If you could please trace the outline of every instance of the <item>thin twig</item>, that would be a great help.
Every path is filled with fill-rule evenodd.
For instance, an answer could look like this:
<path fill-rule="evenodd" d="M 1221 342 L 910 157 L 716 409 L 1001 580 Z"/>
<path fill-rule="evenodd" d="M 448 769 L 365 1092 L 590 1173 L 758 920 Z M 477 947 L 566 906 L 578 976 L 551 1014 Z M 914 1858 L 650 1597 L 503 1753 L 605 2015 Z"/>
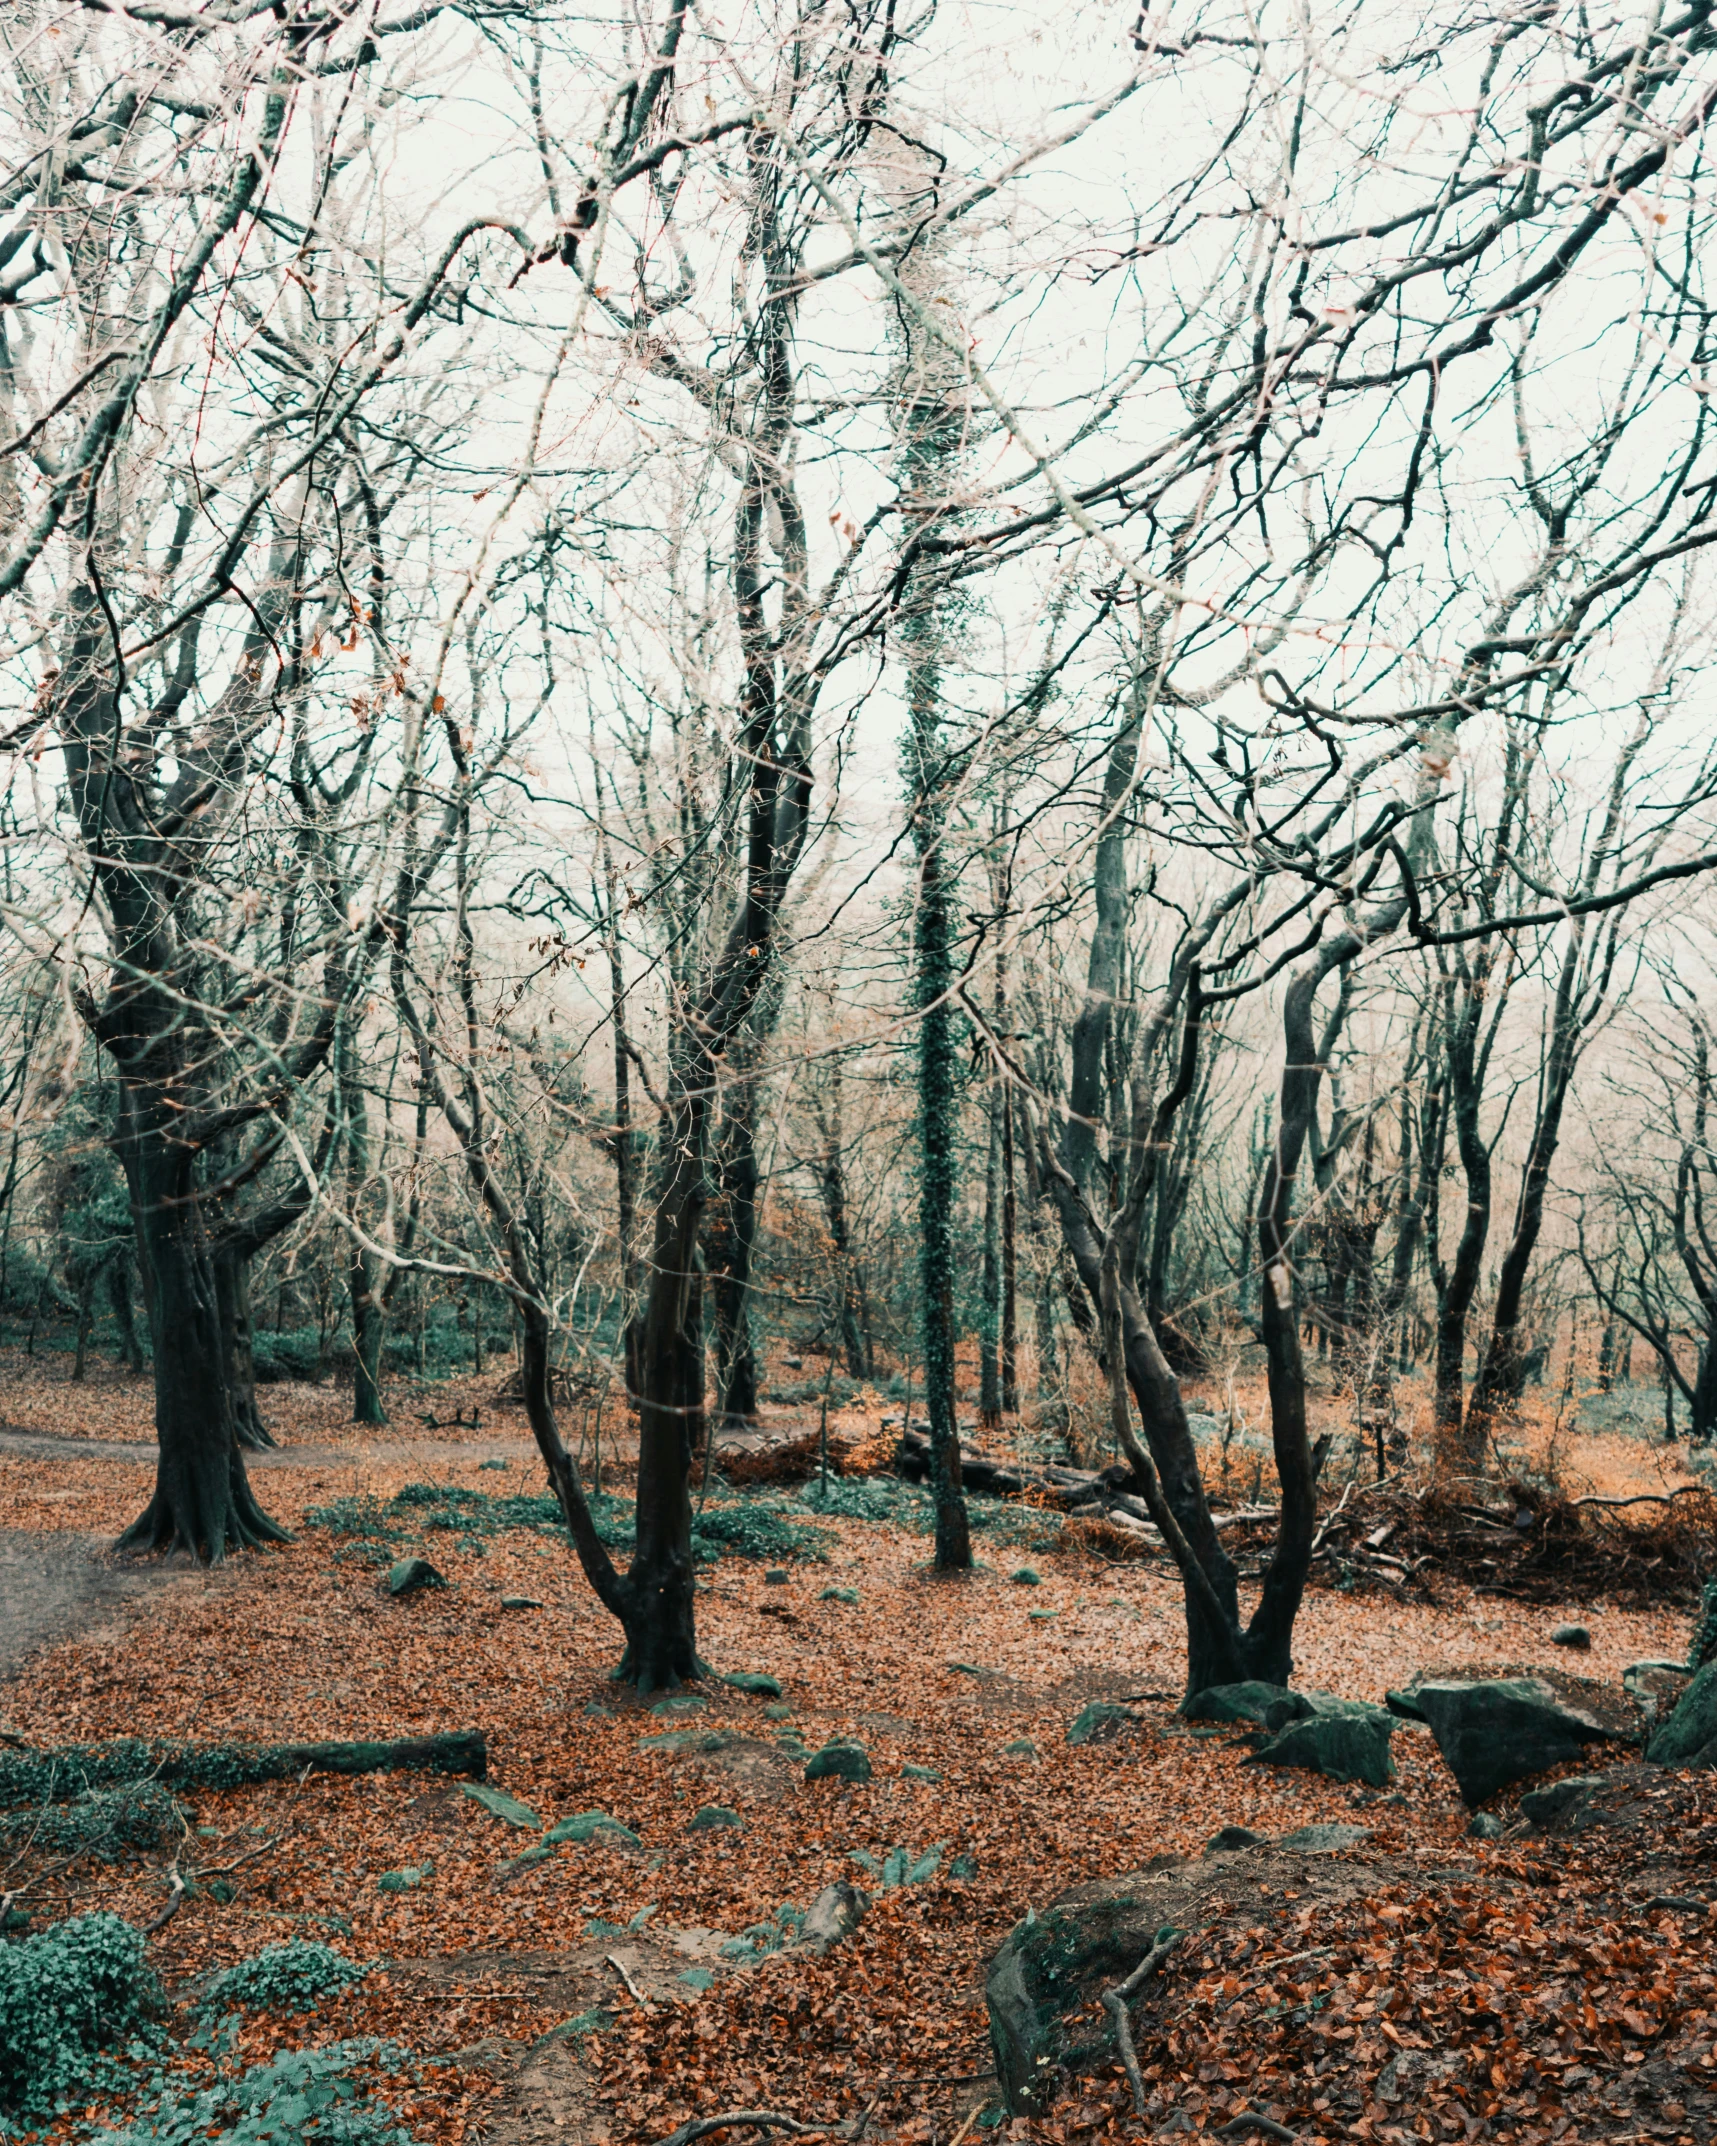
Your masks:
<path fill-rule="evenodd" d="M 1125 1980 L 1102 1993 L 1101 2002 L 1115 2020 L 1117 2043 L 1132 2093 L 1135 2114 L 1144 2116 L 1147 2106 L 1143 2079 L 1133 2039 L 1129 2011 L 1130 2001 L 1145 1981 L 1161 1964 L 1178 1943 L 1183 1933 L 1173 1930 L 1154 1944 L 1139 1964 Z"/>
<path fill-rule="evenodd" d="M 284 1836 L 275 1836 L 243 1855 L 223 1865 L 215 1866 L 198 1866 L 193 1874 L 198 1879 L 226 1874 L 256 1859 L 277 1845 Z"/>

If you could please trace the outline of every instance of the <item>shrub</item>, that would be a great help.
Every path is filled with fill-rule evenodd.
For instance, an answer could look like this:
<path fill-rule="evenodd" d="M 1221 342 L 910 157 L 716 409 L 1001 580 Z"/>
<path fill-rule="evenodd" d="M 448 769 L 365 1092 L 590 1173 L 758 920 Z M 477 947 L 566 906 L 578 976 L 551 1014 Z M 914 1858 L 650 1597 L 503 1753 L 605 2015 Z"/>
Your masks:
<path fill-rule="evenodd" d="M 0 1944 L 0 2104 L 28 2115 L 46 2116 L 91 2079 L 98 2050 L 133 2032 L 159 2000 L 158 1984 L 146 1965 L 143 1933 L 111 1912 L 79 1915 L 18 1943 Z"/>
<path fill-rule="evenodd" d="M 268 2062 L 211 2085 L 173 2078 L 124 2127 L 98 2133 L 90 2146 L 201 2146 L 208 2140 L 223 2146 L 357 2146 L 417 2146 L 417 2140 L 374 2095 L 374 2079 L 356 2076 L 361 2067 L 385 2075 L 401 2069 L 401 2056 L 391 2045 L 363 2039 L 280 2053 Z"/>
<path fill-rule="evenodd" d="M 371 1970 L 370 1964 L 354 1961 L 317 1940 L 291 1940 L 272 1945 L 214 1977 L 200 2007 L 210 2013 L 239 2009 L 288 2013 L 311 2011 L 321 2000 L 361 1981 Z"/>

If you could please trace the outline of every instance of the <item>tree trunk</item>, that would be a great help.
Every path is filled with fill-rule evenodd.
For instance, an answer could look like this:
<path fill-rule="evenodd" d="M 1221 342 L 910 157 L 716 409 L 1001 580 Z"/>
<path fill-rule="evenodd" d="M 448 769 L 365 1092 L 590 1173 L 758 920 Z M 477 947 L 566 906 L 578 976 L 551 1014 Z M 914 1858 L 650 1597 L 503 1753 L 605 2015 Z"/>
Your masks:
<path fill-rule="evenodd" d="M 980 1375 L 979 1423 L 991 1429 L 1000 1424 L 1003 1404 L 1000 1355 L 1001 1299 L 1001 1172 L 1000 1095 L 994 1096 L 989 1119 L 986 1161 L 981 1284 Z"/>
<path fill-rule="evenodd" d="M 738 1425 L 755 1421 L 758 1408 L 757 1371 L 750 1316 L 751 1270 L 756 1236 L 759 1180 L 755 1134 L 755 1087 L 749 1077 L 739 1077 L 725 1089 L 718 1200 L 707 1238 L 706 1264 L 711 1283 L 716 1334 L 718 1404 L 723 1421 Z"/>
<path fill-rule="evenodd" d="M 131 1280 L 132 1255 L 128 1248 L 109 1262 L 106 1273 L 111 1310 L 118 1329 L 124 1361 L 128 1370 L 134 1374 L 140 1373 L 144 1367 L 143 1352 L 134 1314 Z"/>
<path fill-rule="evenodd" d="M 1003 1083 L 1001 1094 L 1002 1146 L 1001 1158 L 1002 1190 L 1001 1406 L 1005 1415 L 1017 1417 L 1019 1409 L 1017 1275 L 1017 1177 L 1015 1159 L 1013 1096 L 1011 1084 Z"/>
<path fill-rule="evenodd" d="M 219 1562 L 229 1550 L 290 1539 L 257 1505 L 248 1482 L 232 1406 L 214 1265 L 195 1188 L 195 1156 L 176 1134 L 179 1117 L 167 1097 L 126 1086 L 119 1148 L 138 1222 L 139 1263 L 145 1274 L 153 1350 L 159 1455 L 155 1492 L 147 1508 L 115 1546 L 123 1552 L 184 1550 L 200 1561 Z"/>
<path fill-rule="evenodd" d="M 253 1327 L 249 1286 L 249 1254 L 217 1241 L 210 1253 L 221 1329 L 223 1357 L 237 1438 L 242 1447 L 265 1450 L 277 1444 L 261 1419 L 256 1397 Z"/>

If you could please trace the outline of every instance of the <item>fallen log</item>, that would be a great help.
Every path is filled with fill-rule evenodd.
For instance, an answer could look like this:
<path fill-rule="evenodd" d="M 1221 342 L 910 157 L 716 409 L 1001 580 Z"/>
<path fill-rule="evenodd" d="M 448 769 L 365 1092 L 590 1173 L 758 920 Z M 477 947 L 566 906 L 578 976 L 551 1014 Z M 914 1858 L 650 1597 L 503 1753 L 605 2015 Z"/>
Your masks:
<path fill-rule="evenodd" d="M 393 1741 L 301 1742 L 256 1746 L 229 1744 L 200 1745 L 129 1738 L 112 1744 L 0 1754 L 0 1808 L 68 1801 L 89 1790 L 115 1787 L 148 1779 L 175 1788 L 227 1788 L 248 1786 L 314 1772 L 356 1775 L 393 1770 L 481 1778 L 486 1775 L 486 1739 L 480 1730 Z"/>

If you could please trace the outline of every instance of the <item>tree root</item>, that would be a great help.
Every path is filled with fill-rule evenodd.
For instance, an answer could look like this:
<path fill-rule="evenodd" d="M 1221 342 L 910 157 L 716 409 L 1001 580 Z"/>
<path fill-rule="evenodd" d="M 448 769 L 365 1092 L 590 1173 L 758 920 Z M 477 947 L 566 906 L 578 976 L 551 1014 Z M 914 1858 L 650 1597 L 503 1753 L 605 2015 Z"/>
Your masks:
<path fill-rule="evenodd" d="M 793 2133 L 801 2133 L 813 2128 L 781 2113 L 759 2110 L 735 2110 L 688 2122 L 677 2129 L 661 2142 L 661 2146 L 690 2146 L 690 2142 L 716 2131 L 732 2127 L 748 2127 L 760 2129 L 781 2129 Z"/>
<path fill-rule="evenodd" d="M 1143 2079 L 1132 2034 L 1129 2005 L 1144 1983 L 1169 1955 L 1184 1933 L 1172 1929 L 1160 1935 L 1138 1966 L 1120 1983 L 1101 1993 L 1101 2002 L 1115 2020 L 1117 2044 L 1133 2096 L 1134 2114 L 1146 2115 L 1146 2098 Z"/>

